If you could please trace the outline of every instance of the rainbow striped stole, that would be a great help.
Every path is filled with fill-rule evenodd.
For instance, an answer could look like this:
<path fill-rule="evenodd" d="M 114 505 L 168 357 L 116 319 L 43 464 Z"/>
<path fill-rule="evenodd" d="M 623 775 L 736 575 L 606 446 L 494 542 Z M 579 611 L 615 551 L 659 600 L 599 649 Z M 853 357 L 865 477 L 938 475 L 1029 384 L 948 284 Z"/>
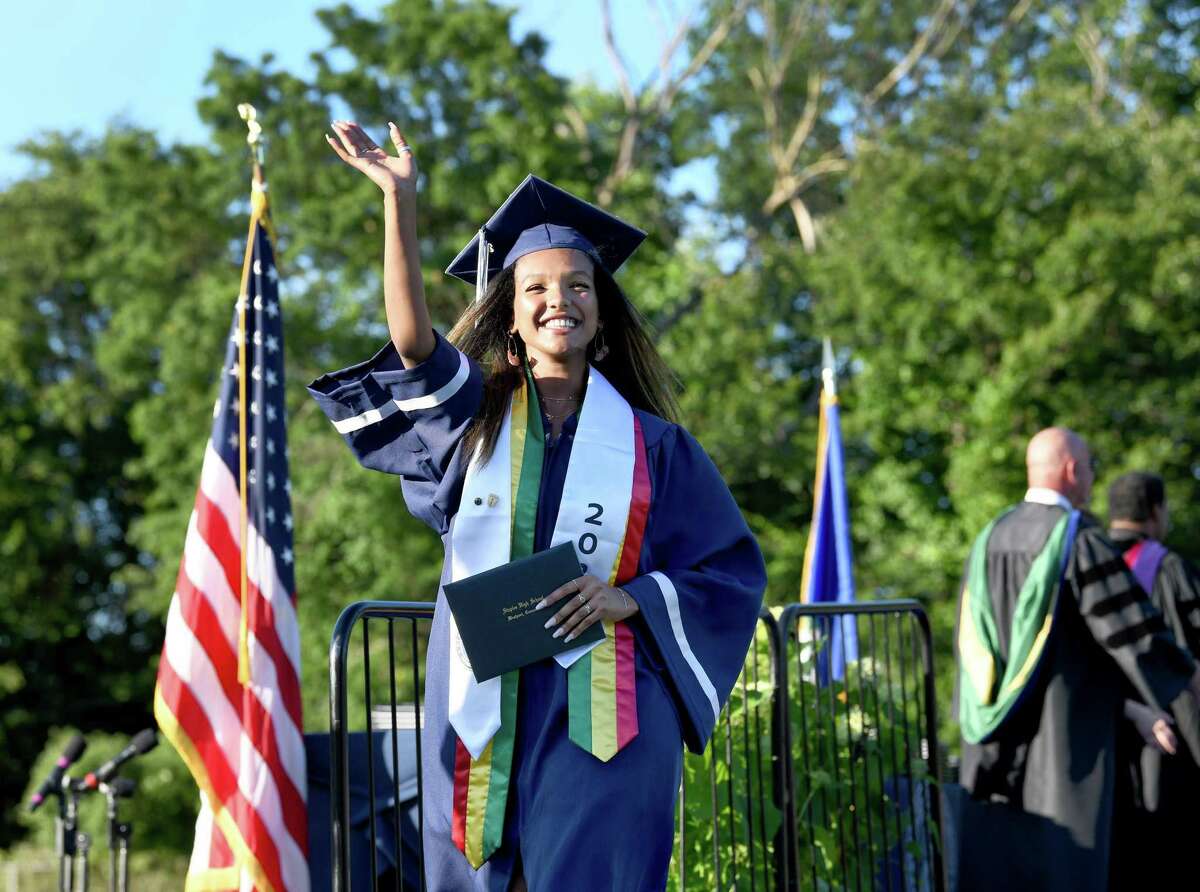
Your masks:
<path fill-rule="evenodd" d="M 633 633 L 625 622 L 605 623 L 606 638 L 598 645 L 568 668 L 568 704 L 569 736 L 571 740 L 603 761 L 608 761 L 638 734 Z M 608 580 L 611 586 L 622 583 L 636 577 L 650 504 L 651 491 L 641 424 L 635 413 L 633 420 L 635 457 L 632 496 L 622 544 Z"/>
<path fill-rule="evenodd" d="M 456 739 L 452 839 L 474 868 L 478 869 L 501 844 L 508 791 L 510 785 L 515 732 L 519 671 L 512 671 L 501 676 L 501 726 L 478 759 L 474 761 L 462 740 Z M 544 435 L 536 392 L 526 367 L 526 385 L 514 391 L 511 406 L 511 456 L 512 518 L 510 560 L 533 554 L 537 507 L 544 454 Z"/>
<path fill-rule="evenodd" d="M 558 660 L 568 667 L 568 723 L 570 740 L 606 762 L 638 734 L 633 633 L 624 622 L 605 623 L 606 639 L 570 664 L 564 654 Z M 462 740 L 456 737 L 452 840 L 477 870 L 501 844 L 507 799 L 512 776 L 519 672 L 510 672 L 500 677 L 500 727 L 475 760 Z M 498 443 L 493 459 L 507 461 L 511 490 L 511 522 L 510 559 L 532 555 L 545 447 L 540 408 L 530 372 L 525 370 L 525 383 L 514 391 L 510 406 L 507 443 Z M 609 584 L 618 584 L 636 576 L 651 500 L 651 489 L 642 428 L 635 412 L 622 400 L 618 405 L 631 414 L 633 445 L 632 476 L 629 506 L 620 537 L 615 559 L 607 575 Z M 587 461 L 587 445 L 577 438 L 570 462 Z M 610 392 L 609 411 L 618 395 L 602 380 L 593 386 Z"/>

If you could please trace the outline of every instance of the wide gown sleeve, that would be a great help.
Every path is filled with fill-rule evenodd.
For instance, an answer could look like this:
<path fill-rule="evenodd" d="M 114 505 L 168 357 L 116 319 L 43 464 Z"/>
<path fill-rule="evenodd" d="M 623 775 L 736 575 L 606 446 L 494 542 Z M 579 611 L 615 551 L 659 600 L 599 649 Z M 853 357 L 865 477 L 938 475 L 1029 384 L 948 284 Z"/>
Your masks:
<path fill-rule="evenodd" d="M 403 493 L 410 511 L 440 534 L 445 533 L 461 492 L 461 439 L 481 404 L 483 384 L 480 368 L 437 333 L 434 352 L 421 364 L 406 369 L 390 340 L 371 360 L 317 378 L 307 388 L 361 464 L 367 468 L 401 476 Z"/>
<path fill-rule="evenodd" d="M 1165 708 L 1183 692 L 1194 669 L 1193 658 L 1175 643 L 1161 614 L 1137 584 L 1121 556 L 1097 528 L 1084 528 L 1078 536 L 1069 578 L 1078 601 L 1080 612 L 1094 639 L 1103 647 L 1146 702 Z"/>
<path fill-rule="evenodd" d="M 640 607 L 639 618 L 664 669 L 667 686 L 680 709 L 685 744 L 694 752 L 702 752 L 714 729 L 716 719 L 739 674 L 753 636 L 766 584 L 765 566 L 760 549 L 718 471 L 698 443 L 685 431 L 672 425 L 649 453 L 653 498 L 640 567 L 647 571 L 622 586 Z"/>

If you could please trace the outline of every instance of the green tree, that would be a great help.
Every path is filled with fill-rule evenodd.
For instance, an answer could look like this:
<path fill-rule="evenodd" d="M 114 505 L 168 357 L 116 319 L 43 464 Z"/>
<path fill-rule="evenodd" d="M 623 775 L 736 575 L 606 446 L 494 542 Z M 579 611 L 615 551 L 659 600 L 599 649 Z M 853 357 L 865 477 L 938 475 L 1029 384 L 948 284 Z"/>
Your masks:
<path fill-rule="evenodd" d="M 164 345 L 155 332 L 166 311 L 186 294 L 195 269 L 223 256 L 225 241 L 202 196 L 203 179 L 195 174 L 202 152 L 164 149 L 147 133 L 123 130 L 96 141 L 58 135 L 25 147 L 41 168 L 37 174 L 0 194 L 0 364 L 3 380 L 0 494 L 0 707 L 0 799 L 11 805 L 0 816 L 0 845 L 15 834 L 14 811 L 32 763 L 54 723 L 131 733 L 151 723 L 148 694 L 163 618 L 132 601 L 125 568 L 152 563 L 156 559 L 126 536 L 154 487 L 128 473 L 140 453 L 130 408 L 150 390 Z"/>
<path fill-rule="evenodd" d="M 1093 69 L 1082 65 L 1076 23 L 1068 20 L 1034 80 L 1019 94 L 982 95 L 965 91 L 922 107 L 906 128 L 892 132 L 861 157 L 813 277 L 818 320 L 844 344 L 853 344 L 853 375 L 843 388 L 853 409 L 845 417 L 846 434 L 859 445 L 860 470 L 851 483 L 861 592 L 927 597 L 938 635 L 943 709 L 947 704 L 954 663 L 950 644 L 958 577 L 972 538 L 991 514 L 1023 495 L 1023 446 L 1037 429 L 1055 423 L 1074 427 L 1092 444 L 1102 464 L 1094 508 L 1104 510 L 1103 485 L 1124 470 L 1143 466 L 1163 472 L 1177 513 L 1172 541 L 1186 552 L 1196 548 L 1200 517 L 1191 507 L 1197 492 L 1197 423 L 1190 407 L 1195 398 L 1197 217 L 1200 182 L 1192 157 L 1197 132 L 1194 114 L 1162 119 L 1162 110 L 1138 97 L 1097 95 Z M 1117 80 L 1122 69 L 1111 59 L 1108 77 Z"/>

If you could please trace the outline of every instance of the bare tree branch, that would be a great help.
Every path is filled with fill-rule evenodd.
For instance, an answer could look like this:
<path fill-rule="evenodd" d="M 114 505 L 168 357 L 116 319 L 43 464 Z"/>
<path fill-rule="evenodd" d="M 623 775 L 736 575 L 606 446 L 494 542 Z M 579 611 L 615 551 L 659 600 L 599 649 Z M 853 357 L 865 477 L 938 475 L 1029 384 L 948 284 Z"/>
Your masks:
<path fill-rule="evenodd" d="M 679 23 L 674 34 L 665 43 L 659 58 L 656 80 L 666 84 L 670 84 L 670 63 L 687 33 L 690 23 L 690 18 L 685 16 Z M 648 94 L 656 81 L 651 79 L 643 90 L 643 95 Z"/>
<path fill-rule="evenodd" d="M 783 161 L 789 171 L 794 166 L 803 145 L 807 140 L 816 122 L 823 78 L 819 72 L 814 71 L 809 74 L 808 83 L 808 92 L 803 113 L 792 134 L 783 156 Z"/>
<path fill-rule="evenodd" d="M 1090 71 L 1092 80 L 1091 101 L 1091 112 L 1096 113 L 1108 92 L 1109 76 L 1108 63 L 1104 56 L 1102 45 L 1103 35 L 1090 14 L 1085 13 L 1082 22 L 1073 35 L 1075 43 L 1083 55 Z"/>
<path fill-rule="evenodd" d="M 1020 22 L 1032 6 L 1033 0 L 1019 0 L 1011 11 L 1006 21 L 1006 27 L 1010 28 Z"/>
<path fill-rule="evenodd" d="M 669 78 L 670 63 L 687 34 L 690 22 L 685 17 L 670 40 L 663 47 L 656 74 L 636 94 L 633 89 L 628 67 L 618 51 L 613 32 L 610 0 L 600 0 L 603 36 L 606 50 L 617 78 L 625 110 L 625 117 L 618 142 L 618 150 L 612 168 L 597 190 L 597 201 L 602 207 L 610 204 L 618 187 L 635 170 L 637 150 L 642 129 L 667 115 L 675 98 L 686 82 L 699 73 L 746 12 L 751 0 L 738 0 L 734 8 L 718 22 L 703 44 L 676 77 Z M 658 83 L 661 87 L 655 96 L 655 87 Z"/>
<path fill-rule="evenodd" d="M 864 109 L 870 108 L 897 85 L 923 57 L 932 39 L 938 34 L 955 4 L 956 0 L 941 0 L 930 21 L 906 54 L 893 68 L 867 95 L 864 100 Z"/>
<path fill-rule="evenodd" d="M 794 196 L 788 203 L 793 215 L 805 252 L 811 255 L 816 251 L 817 238 L 816 227 L 813 219 L 806 205 L 798 196 Z"/>
<path fill-rule="evenodd" d="M 745 16 L 750 4 L 750 0 L 739 0 L 732 11 L 720 20 L 705 42 L 693 57 L 685 68 L 662 92 L 657 103 L 659 114 L 666 113 L 678 92 L 687 81 L 701 70 L 724 41 L 737 23 Z"/>
<path fill-rule="evenodd" d="M 617 78 L 619 87 L 627 112 L 637 111 L 637 98 L 634 93 L 631 84 L 628 69 L 618 50 L 613 33 L 611 10 L 609 0 L 601 0 L 602 31 L 605 49 Z"/>
<path fill-rule="evenodd" d="M 768 214 L 773 213 L 800 193 L 818 178 L 831 174 L 845 172 L 850 168 L 850 162 L 840 155 L 840 148 L 826 153 L 821 159 L 807 166 L 797 174 L 786 172 L 776 177 L 771 194 L 763 203 L 763 211 Z"/>

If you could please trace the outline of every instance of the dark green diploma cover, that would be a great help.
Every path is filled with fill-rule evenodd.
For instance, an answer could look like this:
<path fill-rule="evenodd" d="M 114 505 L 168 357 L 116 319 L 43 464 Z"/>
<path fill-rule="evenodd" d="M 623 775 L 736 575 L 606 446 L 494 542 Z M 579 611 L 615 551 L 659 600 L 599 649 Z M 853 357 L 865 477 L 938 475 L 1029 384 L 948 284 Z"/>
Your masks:
<path fill-rule="evenodd" d="M 569 602 L 565 599 L 540 610 L 535 609 L 539 601 L 559 587 L 580 576 L 580 564 L 573 543 L 566 542 L 547 550 L 445 585 L 444 590 L 476 681 L 480 682 L 582 645 L 602 640 L 605 636 L 602 623 L 595 623 L 569 642 L 552 637 L 556 627 L 544 628 L 545 622 Z"/>

